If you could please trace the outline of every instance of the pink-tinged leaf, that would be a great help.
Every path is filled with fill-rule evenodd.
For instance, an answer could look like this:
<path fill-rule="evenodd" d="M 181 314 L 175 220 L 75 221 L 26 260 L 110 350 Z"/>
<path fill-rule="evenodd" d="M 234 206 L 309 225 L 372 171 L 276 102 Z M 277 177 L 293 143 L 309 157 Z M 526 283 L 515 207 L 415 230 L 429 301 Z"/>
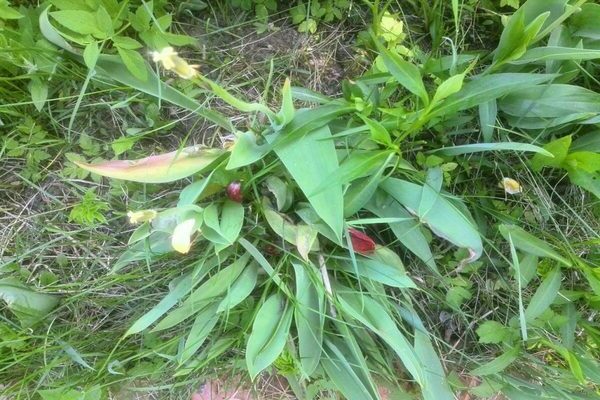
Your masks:
<path fill-rule="evenodd" d="M 75 161 L 78 166 L 93 173 L 107 177 L 112 178 L 145 183 L 163 183 L 173 181 L 187 177 L 204 169 L 210 165 L 222 155 L 225 151 L 218 149 L 202 149 L 196 146 L 191 146 L 184 149 L 158 155 L 148 157 L 136 160 L 115 160 L 91 164 Z"/>

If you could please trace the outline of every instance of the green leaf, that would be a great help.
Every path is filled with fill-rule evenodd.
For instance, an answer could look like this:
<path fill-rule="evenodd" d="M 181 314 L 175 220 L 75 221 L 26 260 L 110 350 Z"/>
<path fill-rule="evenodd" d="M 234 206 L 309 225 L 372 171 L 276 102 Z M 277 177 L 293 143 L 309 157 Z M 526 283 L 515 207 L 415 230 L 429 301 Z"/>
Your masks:
<path fill-rule="evenodd" d="M 495 374 L 501 372 L 511 364 L 518 358 L 520 351 L 518 347 L 516 347 L 509 350 L 495 359 L 471 371 L 471 375 L 478 376 L 483 376 Z"/>
<path fill-rule="evenodd" d="M 261 306 L 256 315 L 246 347 L 246 362 L 248 371 L 252 380 L 256 378 L 260 372 L 271 365 L 279 356 L 284 349 L 289 332 L 293 314 L 293 308 L 287 305 L 284 297 L 281 294 L 277 293 L 268 298 Z"/>
<path fill-rule="evenodd" d="M 180 150 L 136 160 L 116 160 L 90 164 L 78 161 L 72 161 L 79 167 L 96 174 L 112 178 L 145 183 L 163 183 L 170 182 L 184 178 L 201 171 L 209 166 L 223 154 L 223 151 L 218 149 L 200 149 L 195 146 L 191 146 Z"/>
<path fill-rule="evenodd" d="M 581 6 L 580 11 L 572 16 L 569 22 L 574 28 L 574 35 L 587 38 L 594 40 L 600 40 L 600 26 L 598 26 L 598 20 L 600 20 L 600 4 L 590 3 L 586 3 Z"/>
<path fill-rule="evenodd" d="M 558 293 L 560 287 L 562 276 L 561 271 L 559 267 L 555 267 L 548 273 L 534 294 L 525 310 L 525 314 L 527 322 L 531 322 L 532 321 L 546 311 L 554 301 Z"/>
<path fill-rule="evenodd" d="M 312 375 L 320 362 L 323 343 L 323 331 L 325 316 L 324 306 L 325 304 L 324 292 L 313 284 L 306 269 L 311 268 L 316 271 L 316 268 L 312 265 L 292 263 L 295 272 L 296 284 L 296 303 L 294 309 L 294 315 L 296 327 L 298 334 L 298 352 L 303 374 L 308 377 Z"/>
<path fill-rule="evenodd" d="M 465 74 L 463 73 L 452 76 L 446 80 L 437 88 L 436 92 L 432 101 L 432 106 L 440 102 L 450 96 L 456 93 L 462 89 L 465 76 Z"/>
<path fill-rule="evenodd" d="M 479 337 L 479 343 L 490 344 L 497 344 L 502 342 L 510 336 L 510 329 L 502 324 L 496 321 L 486 321 L 477 328 L 476 332 Z"/>
<path fill-rule="evenodd" d="M 138 49 L 143 47 L 141 43 L 134 39 L 126 36 L 115 36 L 111 38 L 111 39 L 115 45 L 116 46 L 120 48 L 132 50 Z"/>
<path fill-rule="evenodd" d="M 413 348 L 398 328 L 383 306 L 368 296 L 363 296 L 355 292 L 344 292 L 337 290 L 337 297 L 343 310 L 350 316 L 359 321 L 383 339 L 396 353 L 413 378 L 422 386 L 426 385 L 424 378 L 423 366 L 420 361 Z"/>
<path fill-rule="evenodd" d="M 356 267 L 351 263 L 340 263 L 338 268 L 346 272 L 353 274 L 358 273 L 359 276 L 365 277 L 392 287 L 401 288 L 418 288 L 412 280 L 406 273 L 406 272 L 388 264 L 377 260 L 360 257 L 356 257 Z"/>
<path fill-rule="evenodd" d="M 38 322 L 44 318 L 57 306 L 59 301 L 57 297 L 43 293 L 39 293 L 24 285 L 17 280 L 12 278 L 0 279 L 0 298 L 6 302 L 7 306 L 18 318 L 24 327 L 28 327 Z"/>
<path fill-rule="evenodd" d="M 211 181 L 214 171 L 214 169 L 208 176 L 190 184 L 181 191 L 179 195 L 179 200 L 177 204 L 178 207 L 194 204 L 201 198 L 207 189 Z"/>
<path fill-rule="evenodd" d="M 552 153 L 540 147 L 528 143 L 508 142 L 501 142 L 499 143 L 480 143 L 454 146 L 450 147 L 444 147 L 428 152 L 431 153 L 439 153 L 446 156 L 450 156 L 475 153 L 489 151 L 508 151 L 533 152 L 545 155 L 547 157 L 553 157 Z"/>
<path fill-rule="evenodd" d="M 96 41 L 91 41 L 93 42 L 88 43 L 85 48 L 83 53 L 83 57 L 85 65 L 91 70 L 95 68 L 98 58 L 100 54 L 100 50 Z"/>
<path fill-rule="evenodd" d="M 375 194 L 384 173 L 387 167 L 394 157 L 393 153 L 390 153 L 385 161 L 380 165 L 378 170 L 373 175 L 368 175 L 364 178 L 354 182 L 346 189 L 344 196 L 344 216 L 347 217 L 356 213 L 366 205 Z"/>
<path fill-rule="evenodd" d="M 378 216 L 382 218 L 408 218 L 406 221 L 400 222 L 389 223 L 390 228 L 401 244 L 418 257 L 433 271 L 437 274 L 438 272 L 435 261 L 430 249 L 428 241 L 421 230 L 419 221 L 407 211 L 396 201 L 392 197 L 388 196 L 385 200 L 377 201 L 372 201 L 366 205 L 366 209 Z"/>
<path fill-rule="evenodd" d="M 291 86 L 289 78 L 286 78 L 281 94 L 282 94 L 282 103 L 281 108 L 277 115 L 277 120 L 278 122 L 277 127 L 282 127 L 284 126 L 293 120 L 295 114 L 295 110 L 293 102 Z"/>
<path fill-rule="evenodd" d="M 371 140 L 381 144 L 389 147 L 393 145 L 392 140 L 389 133 L 385 127 L 380 123 L 367 117 L 361 114 L 357 114 L 365 123 L 368 127 L 370 131 L 371 135 Z"/>
<path fill-rule="evenodd" d="M 479 113 L 480 125 L 481 133 L 485 142 L 491 142 L 493 139 L 493 134 L 495 129 L 497 116 L 497 104 L 496 100 L 490 100 L 479 105 Z"/>
<path fill-rule="evenodd" d="M 334 232 L 337 238 L 341 241 L 343 225 L 343 198 L 341 184 L 332 181 L 327 189 L 314 194 L 316 189 L 323 184 L 324 178 L 333 173 L 338 167 L 335 147 L 328 127 L 326 126 L 310 132 L 304 132 L 304 136 L 294 141 L 275 147 L 275 152 L 304 193 L 318 215 Z"/>
<path fill-rule="evenodd" d="M 179 365 L 185 364 L 197 351 L 204 343 L 217 323 L 220 316 L 217 312 L 218 302 L 210 306 L 203 309 L 198 313 L 187 337 L 183 348 L 178 355 L 178 361 Z"/>
<path fill-rule="evenodd" d="M 480 235 L 470 216 L 464 213 L 464 209 L 458 201 L 452 200 L 440 193 L 435 192 L 429 185 L 420 186 L 409 182 L 393 178 L 389 178 L 381 183 L 381 188 L 387 192 L 430 228 L 436 235 L 449 241 L 457 246 L 467 248 L 469 252 L 469 256 L 464 262 L 471 262 L 480 257 L 483 251 L 483 247 Z M 424 209 L 419 205 L 425 200 L 431 206 Z"/>
<path fill-rule="evenodd" d="M 325 350 L 322 357 L 321 364 L 326 373 L 328 379 L 330 379 L 347 400 L 379 400 L 379 397 L 372 395 L 367 387 L 368 383 L 363 381 L 352 367 L 353 363 L 348 358 L 337 346 L 328 340 L 325 340 Z"/>
<path fill-rule="evenodd" d="M 144 58 L 136 51 L 123 48 L 117 47 L 118 54 L 125 65 L 131 74 L 138 79 L 145 82 L 148 78 L 147 67 Z"/>
<path fill-rule="evenodd" d="M 221 208 L 220 219 L 217 204 L 210 204 L 204 211 L 203 216 L 204 220 L 204 224 L 202 228 L 203 234 L 207 239 L 213 241 L 217 246 L 218 251 L 233 244 L 237 239 L 243 225 L 244 217 L 244 209 L 241 204 L 227 199 Z"/>
<path fill-rule="evenodd" d="M 541 62 L 557 60 L 571 60 L 578 61 L 598 59 L 600 58 L 600 50 L 565 47 L 549 46 L 547 47 L 539 47 L 528 50 L 522 57 L 517 60 L 510 62 L 514 64 L 529 64 L 537 62 Z"/>
<path fill-rule="evenodd" d="M 244 132 L 237 135 L 236 141 L 232 148 L 228 163 L 226 168 L 229 170 L 240 168 L 253 163 L 263 158 L 266 154 L 270 152 L 271 148 L 267 143 L 261 145 L 257 144 L 257 137 L 253 132 L 249 131 L 248 132 Z"/>
<path fill-rule="evenodd" d="M 521 228 L 513 225 L 503 225 L 505 224 L 499 226 L 499 231 L 503 237 L 508 241 L 511 236 L 515 247 L 520 250 L 540 257 L 547 257 L 558 261 L 568 266 L 572 266 L 572 262 L 563 257 L 554 250 L 549 244 L 525 231 Z"/>
<path fill-rule="evenodd" d="M 191 291 L 194 281 L 191 274 L 188 274 L 177 280 L 179 281 L 174 285 L 166 296 L 150 310 L 140 317 L 136 321 L 127 331 L 124 335 L 127 336 L 138 333 L 147 328 L 161 317 L 179 301 L 184 296 Z"/>
<path fill-rule="evenodd" d="M 77 10 L 64 10 L 62 11 L 55 11 L 50 13 L 51 16 L 63 26 L 74 32 L 84 35 L 101 33 L 101 29 L 98 27 L 95 14 L 87 11 Z"/>
<path fill-rule="evenodd" d="M 138 138 L 130 136 L 123 136 L 116 139 L 111 143 L 111 147 L 115 155 L 118 156 L 131 149 L 137 142 Z"/>
<path fill-rule="evenodd" d="M 420 98 L 425 106 L 429 105 L 429 97 L 426 89 L 423 83 L 422 77 L 418 67 L 411 63 L 404 60 L 397 54 L 393 51 L 386 49 L 377 38 L 373 37 L 373 39 L 384 62 L 386 67 L 399 84 Z"/>
<path fill-rule="evenodd" d="M 228 290 L 226 296 L 220 301 L 217 312 L 225 312 L 230 310 L 247 298 L 255 288 L 259 271 L 257 262 L 251 262 L 243 271 Z"/>
<path fill-rule="evenodd" d="M 7 0 L 0 0 L 0 20 L 18 19 L 23 18 L 23 15 L 13 8 L 11 8 Z"/>
<path fill-rule="evenodd" d="M 592 193 L 597 197 L 600 198 L 600 173 L 591 173 L 586 171 L 582 169 L 574 168 L 567 168 L 569 177 L 571 182 Z"/>
<path fill-rule="evenodd" d="M 33 103 L 37 111 L 41 111 L 45 104 L 48 96 L 48 84 L 39 77 L 33 77 L 30 82 L 29 87 L 30 92 Z"/>
<path fill-rule="evenodd" d="M 570 134 L 548 143 L 543 148 L 554 157 L 549 157 L 543 154 L 536 154 L 531 160 L 531 166 L 534 171 L 539 171 L 545 166 L 558 168 L 562 165 L 569 151 L 572 138 Z"/>
<path fill-rule="evenodd" d="M 548 81 L 554 78 L 556 75 L 546 74 L 514 73 L 499 73 L 482 76 L 465 83 L 460 91 L 450 96 L 443 102 L 438 105 L 434 109 L 429 115 L 430 118 L 444 116 L 477 106 L 481 104 L 501 97 L 516 90 L 526 89 Z"/>

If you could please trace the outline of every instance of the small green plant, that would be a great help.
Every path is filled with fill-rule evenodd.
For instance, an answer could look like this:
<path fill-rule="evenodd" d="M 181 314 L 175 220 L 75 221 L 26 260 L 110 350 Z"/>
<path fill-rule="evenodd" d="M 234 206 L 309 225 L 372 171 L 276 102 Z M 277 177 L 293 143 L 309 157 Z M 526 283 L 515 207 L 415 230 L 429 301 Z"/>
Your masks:
<path fill-rule="evenodd" d="M 97 197 L 94 190 L 90 189 L 84 195 L 79 203 L 73 206 L 69 215 L 69 220 L 85 226 L 92 226 L 98 223 L 106 223 L 106 219 L 103 212 L 109 210 L 108 204 Z"/>

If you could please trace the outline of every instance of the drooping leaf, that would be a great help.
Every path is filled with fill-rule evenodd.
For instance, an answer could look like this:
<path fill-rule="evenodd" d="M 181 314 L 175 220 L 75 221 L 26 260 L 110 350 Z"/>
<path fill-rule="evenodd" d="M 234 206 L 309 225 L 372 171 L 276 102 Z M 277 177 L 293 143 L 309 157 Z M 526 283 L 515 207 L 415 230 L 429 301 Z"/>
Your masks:
<path fill-rule="evenodd" d="M 490 375 L 498 373 L 502 371 L 515 361 L 518 357 L 520 352 L 518 347 L 514 347 L 498 357 L 491 361 L 471 371 L 471 375 L 478 376 L 483 376 Z"/>
<path fill-rule="evenodd" d="M 389 178 L 381 183 L 381 188 L 387 192 L 430 228 L 435 234 L 449 241 L 457 246 L 467 248 L 469 252 L 468 262 L 473 261 L 480 257 L 483 251 L 483 247 L 481 237 L 471 218 L 455 205 L 454 202 L 441 193 L 437 193 L 427 184 L 423 186 L 393 178 Z M 424 209 L 419 207 L 423 197 L 427 198 L 427 203 L 432 205 Z"/>
<path fill-rule="evenodd" d="M 425 385 L 423 367 L 414 349 L 398 328 L 383 306 L 368 296 L 364 296 L 357 293 L 348 291 L 344 292 L 337 290 L 337 296 L 341 306 L 348 315 L 362 323 L 379 336 L 394 350 L 412 376 L 421 386 Z"/>
<path fill-rule="evenodd" d="M 78 161 L 74 161 L 75 164 L 86 170 L 99 175 L 112 178 L 145 183 L 162 183 L 169 182 L 184 178 L 201 171 L 209 166 L 223 154 L 223 150 L 213 149 L 200 149 L 195 146 L 191 146 L 180 150 L 136 160 L 116 160 L 97 163 L 85 163 Z"/>
<path fill-rule="evenodd" d="M 481 143 L 460 145 L 449 147 L 442 147 L 432 151 L 429 153 L 439 153 L 448 156 L 467 154 L 490 151 L 508 151 L 531 152 L 538 153 L 551 158 L 554 156 L 550 152 L 540 147 L 528 143 L 510 142 L 501 142 L 497 143 Z"/>
<path fill-rule="evenodd" d="M 303 373 L 307 376 L 311 376 L 317 367 L 321 358 L 323 342 L 323 331 L 325 316 L 324 306 L 325 304 L 324 292 L 320 290 L 312 283 L 306 270 L 308 268 L 316 268 L 310 265 L 304 265 L 293 263 L 296 280 L 296 303 L 294 309 L 294 315 L 296 327 L 298 334 L 298 352 Z"/>
<path fill-rule="evenodd" d="M 283 350 L 288 336 L 293 314 L 293 308 L 287 305 L 284 297 L 281 294 L 277 293 L 270 296 L 261 306 L 255 318 L 246 348 L 246 362 L 248 371 L 253 381 L 257 375 L 274 362 Z"/>

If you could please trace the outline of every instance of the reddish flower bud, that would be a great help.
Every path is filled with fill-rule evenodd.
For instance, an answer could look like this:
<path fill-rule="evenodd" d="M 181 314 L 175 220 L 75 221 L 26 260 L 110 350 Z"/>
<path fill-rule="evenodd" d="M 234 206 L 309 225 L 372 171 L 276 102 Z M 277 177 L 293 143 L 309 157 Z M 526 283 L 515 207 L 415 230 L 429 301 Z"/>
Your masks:
<path fill-rule="evenodd" d="M 233 181 L 227 186 L 226 191 L 227 195 L 229 199 L 236 202 L 241 203 L 243 199 L 242 188 L 241 183 L 238 181 Z"/>
<path fill-rule="evenodd" d="M 352 245 L 355 252 L 362 254 L 369 254 L 373 252 L 376 248 L 376 244 L 374 240 L 364 233 L 353 228 L 349 228 L 349 231 Z"/>

